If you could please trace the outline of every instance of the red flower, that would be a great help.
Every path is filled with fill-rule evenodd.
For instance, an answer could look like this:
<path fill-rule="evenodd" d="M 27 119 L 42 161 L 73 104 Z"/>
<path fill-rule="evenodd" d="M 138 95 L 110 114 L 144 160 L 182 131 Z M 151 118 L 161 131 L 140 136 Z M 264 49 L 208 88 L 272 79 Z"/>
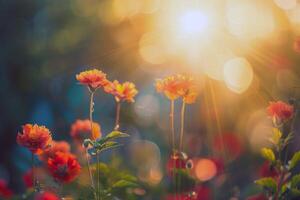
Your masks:
<path fill-rule="evenodd" d="M 265 161 L 261 167 L 260 166 L 259 173 L 260 177 L 277 177 L 279 175 L 275 168 L 273 166 L 272 168 L 270 164 L 267 160 L 266 163 Z"/>
<path fill-rule="evenodd" d="M 49 158 L 48 161 L 48 168 L 51 174 L 54 178 L 56 180 L 61 182 L 66 183 L 73 181 L 77 176 L 80 173 L 81 167 L 73 154 L 67 153 L 57 152 L 53 158 Z"/>
<path fill-rule="evenodd" d="M 52 140 L 51 134 L 49 130 L 44 126 L 33 125 L 31 124 L 27 124 L 23 126 L 23 130 L 22 134 L 18 132 L 17 139 L 17 143 L 29 149 L 32 153 L 37 154 L 41 154 L 43 150 L 47 148 Z"/>
<path fill-rule="evenodd" d="M 295 51 L 296 52 L 300 54 L 300 37 L 296 38 L 296 40 L 294 42 L 293 47 Z"/>
<path fill-rule="evenodd" d="M 33 176 L 32 169 L 29 170 L 23 174 L 23 180 L 27 188 L 29 188 L 33 187 Z"/>
<path fill-rule="evenodd" d="M 35 200 L 60 200 L 60 198 L 55 194 L 54 193 L 45 191 L 45 192 L 38 194 L 35 196 Z"/>
<path fill-rule="evenodd" d="M 123 101 L 134 102 L 134 98 L 138 92 L 133 83 L 129 82 L 125 82 L 122 84 L 116 80 L 112 82 L 111 82 L 105 87 L 105 91 L 108 93 L 112 94 L 115 98 L 117 102 Z"/>
<path fill-rule="evenodd" d="M 7 182 L 5 180 L 1 179 L 0 180 L 0 197 L 3 198 L 8 198 L 12 197 L 13 193 L 9 188 L 8 189 Z"/>
<path fill-rule="evenodd" d="M 51 142 L 50 147 L 45 150 L 44 151 L 39 158 L 41 159 L 39 160 L 47 161 L 49 157 L 50 158 L 53 158 L 57 152 L 69 153 L 70 151 L 70 146 L 67 142 L 63 141 L 52 141 L 52 144 Z"/>
<path fill-rule="evenodd" d="M 108 80 L 106 78 L 106 74 L 99 70 L 95 69 L 91 70 L 84 71 L 76 75 L 76 78 L 80 83 L 89 87 L 92 89 L 95 89 L 106 86 L 108 84 Z"/>
<path fill-rule="evenodd" d="M 270 102 L 270 104 L 268 108 L 267 109 L 269 116 L 273 117 L 276 120 L 282 121 L 290 119 L 293 115 L 294 110 L 293 106 L 292 106 L 281 101 L 276 101 L 278 102 Z"/>
<path fill-rule="evenodd" d="M 215 137 L 213 141 L 213 148 L 217 153 L 224 152 L 224 151 L 233 158 L 237 158 L 242 152 L 243 150 L 240 139 L 234 134 L 232 133 L 222 133 L 224 134 Z"/>
<path fill-rule="evenodd" d="M 93 130 L 91 135 L 91 125 L 90 120 L 86 119 L 87 120 L 83 120 L 77 119 L 71 126 L 71 131 L 70 133 L 71 137 L 81 142 L 85 139 L 88 138 L 95 140 L 100 137 L 101 137 L 101 128 L 99 124 L 95 122 L 93 122 Z"/>

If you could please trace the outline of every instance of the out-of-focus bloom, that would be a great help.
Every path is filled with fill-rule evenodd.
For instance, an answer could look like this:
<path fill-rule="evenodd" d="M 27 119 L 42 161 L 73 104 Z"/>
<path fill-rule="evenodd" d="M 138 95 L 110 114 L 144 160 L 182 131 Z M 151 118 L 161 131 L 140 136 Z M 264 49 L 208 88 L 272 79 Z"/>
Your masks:
<path fill-rule="evenodd" d="M 297 37 L 296 40 L 295 40 L 293 45 L 294 51 L 300 54 L 300 37 Z"/>
<path fill-rule="evenodd" d="M 195 191 L 197 198 L 196 196 L 196 200 L 210 200 L 212 199 L 211 195 L 211 191 L 210 188 L 203 186 L 197 186 L 194 191 Z"/>
<path fill-rule="evenodd" d="M 0 197 L 3 198 L 8 198 L 12 197 L 13 193 L 9 188 L 8 189 L 7 182 L 5 180 L 1 179 L 0 180 Z"/>
<path fill-rule="evenodd" d="M 262 194 L 257 194 L 259 195 L 255 195 L 247 198 L 246 200 L 268 200 L 268 198 L 267 198 Z"/>
<path fill-rule="evenodd" d="M 223 174 L 225 167 L 223 159 L 217 158 L 212 158 L 211 160 L 214 162 L 217 169 L 217 174 L 215 175 L 219 175 Z"/>
<path fill-rule="evenodd" d="M 48 169 L 49 171 L 56 181 L 67 183 L 73 181 L 78 175 L 80 173 L 81 167 L 73 154 L 67 153 L 57 152 L 53 158 L 49 158 L 48 161 Z"/>
<path fill-rule="evenodd" d="M 214 138 L 213 143 L 213 150 L 221 155 L 222 155 L 222 152 L 224 152 L 233 159 L 237 158 L 241 154 L 243 150 L 241 142 L 239 138 L 233 133 L 222 133 L 222 135 L 219 135 Z"/>
<path fill-rule="evenodd" d="M 106 86 L 108 84 L 108 80 L 106 78 L 106 74 L 99 70 L 95 69 L 91 70 L 84 71 L 76 75 L 76 79 L 82 84 L 87 86 L 92 89 L 95 89 Z"/>
<path fill-rule="evenodd" d="M 260 166 L 259 173 L 260 177 L 278 177 L 279 174 L 278 173 L 274 167 L 273 168 L 267 160 L 266 163 L 265 161 L 261 167 Z"/>
<path fill-rule="evenodd" d="M 35 197 L 35 200 L 60 200 L 60 198 L 55 194 L 54 193 L 45 191 L 45 192 L 37 194 Z"/>
<path fill-rule="evenodd" d="M 30 170 L 29 170 L 23 174 L 23 180 L 27 188 L 29 188 L 33 187 L 33 173 L 31 168 Z"/>
<path fill-rule="evenodd" d="M 39 158 L 44 161 L 47 161 L 49 157 L 50 158 L 53 158 L 57 152 L 69 153 L 70 151 L 70 144 L 65 141 L 52 141 L 49 148 L 48 148 L 41 154 Z"/>
<path fill-rule="evenodd" d="M 182 97 L 184 102 L 188 104 L 194 103 L 198 95 L 198 89 L 197 85 L 195 81 L 192 77 L 179 74 L 173 76 L 169 76 L 163 79 L 160 79 L 156 80 L 156 88 L 157 92 L 162 93 L 164 93 L 167 98 L 171 100 L 174 100 L 178 98 L 178 97 Z"/>
<path fill-rule="evenodd" d="M 93 122 L 93 130 L 91 135 L 91 125 L 90 120 L 87 119 L 83 120 L 77 119 L 71 126 L 71 130 L 70 134 L 73 139 L 81 141 L 88 138 L 95 140 L 100 137 L 101 137 L 101 128 L 99 124 L 95 122 Z"/>
<path fill-rule="evenodd" d="M 129 82 L 125 82 L 122 84 L 117 81 L 117 80 L 113 80 L 115 81 L 111 82 L 104 88 L 106 92 L 112 94 L 115 98 L 117 102 L 123 101 L 134 102 L 134 98 L 138 92 L 136 88 L 134 83 Z"/>
<path fill-rule="evenodd" d="M 284 121 L 289 119 L 293 116 L 294 110 L 293 106 L 290 105 L 281 101 L 276 101 L 278 102 L 270 102 L 268 109 L 267 107 L 267 111 L 269 115 L 269 116 L 273 117 L 273 119 L 281 121 Z"/>
<path fill-rule="evenodd" d="M 44 126 L 39 126 L 35 124 L 33 125 L 31 124 L 27 124 L 23 126 L 23 130 L 22 134 L 18 132 L 17 139 L 17 143 L 27 148 L 33 153 L 37 154 L 41 154 L 42 153 L 44 149 L 48 148 L 48 147 L 52 140 L 51 134 L 49 130 Z"/>

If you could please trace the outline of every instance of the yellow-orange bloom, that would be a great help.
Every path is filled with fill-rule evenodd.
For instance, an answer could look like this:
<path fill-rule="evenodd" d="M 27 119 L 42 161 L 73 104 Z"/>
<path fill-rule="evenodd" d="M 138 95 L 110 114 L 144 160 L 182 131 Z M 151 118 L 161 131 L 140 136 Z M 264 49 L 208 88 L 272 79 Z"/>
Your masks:
<path fill-rule="evenodd" d="M 82 142 L 85 139 L 89 138 L 95 140 L 98 138 L 100 138 L 102 134 L 100 124 L 93 122 L 93 130 L 91 135 L 91 125 L 90 120 L 87 119 L 83 120 L 77 119 L 71 126 L 71 131 L 70 133 L 71 137 Z"/>
<path fill-rule="evenodd" d="M 198 89 L 197 85 L 195 81 L 192 77 L 179 74 L 176 75 L 170 76 L 169 76 L 163 79 L 160 79 L 156 80 L 156 88 L 157 92 L 166 94 L 164 95 L 171 100 L 174 100 L 178 98 L 178 97 L 182 97 L 184 102 L 188 104 L 194 103 L 198 95 Z"/>
<path fill-rule="evenodd" d="M 167 98 L 171 100 L 174 100 L 178 98 L 179 97 L 179 93 L 178 92 L 180 88 L 180 83 L 177 78 L 176 76 L 169 76 L 163 79 L 157 79 L 155 84 L 157 92 L 162 93 L 164 93 Z"/>
<path fill-rule="evenodd" d="M 109 84 L 105 87 L 105 91 L 108 93 L 112 94 L 115 98 L 117 102 L 123 101 L 134 102 L 134 98 L 138 92 L 136 88 L 134 83 L 129 82 L 125 82 L 122 84 L 120 83 L 116 80 L 115 80 Z"/>
<path fill-rule="evenodd" d="M 196 82 L 193 77 L 182 75 L 177 75 L 177 79 L 179 80 L 180 84 L 180 86 L 178 92 L 181 97 L 182 97 L 184 102 L 188 104 L 190 104 L 194 103 L 198 95 L 198 87 Z"/>
<path fill-rule="evenodd" d="M 94 89 L 95 89 L 106 86 L 108 84 L 108 80 L 106 78 L 106 74 L 99 70 L 95 69 L 91 70 L 84 71 L 76 75 L 76 78 L 81 84 L 86 85 L 91 88 Z"/>
<path fill-rule="evenodd" d="M 50 143 L 51 143 L 52 139 L 50 131 L 44 126 L 38 126 L 37 124 L 31 125 L 33 124 L 27 124 L 23 126 L 23 130 L 22 134 L 18 132 L 17 139 L 17 143 L 29 149 L 32 153 L 36 154 L 40 154 L 42 153 L 44 149 L 48 148 Z"/>

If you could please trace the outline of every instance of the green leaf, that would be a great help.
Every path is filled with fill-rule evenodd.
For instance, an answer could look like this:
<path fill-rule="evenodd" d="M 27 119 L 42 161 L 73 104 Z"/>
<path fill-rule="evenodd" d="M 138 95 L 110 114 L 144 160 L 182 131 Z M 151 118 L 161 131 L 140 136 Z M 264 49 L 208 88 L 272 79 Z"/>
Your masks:
<path fill-rule="evenodd" d="M 292 158 L 289 162 L 289 170 L 293 169 L 298 163 L 300 160 L 300 151 L 299 151 L 295 153 Z"/>
<path fill-rule="evenodd" d="M 101 146 L 102 145 L 108 141 L 113 140 L 119 138 L 125 137 L 129 137 L 129 135 L 125 133 L 123 133 L 119 131 L 112 131 L 112 132 L 105 136 L 106 137 L 100 138 L 100 139 L 96 141 L 97 147 Z"/>
<path fill-rule="evenodd" d="M 300 195 L 300 190 L 298 189 L 291 189 L 291 193 L 293 197 L 299 197 Z"/>
<path fill-rule="evenodd" d="M 258 180 L 255 181 L 255 183 L 261 186 L 269 191 L 272 191 L 270 192 L 275 193 L 277 189 L 277 185 L 275 180 L 273 178 L 269 177 L 265 178 L 262 178 Z"/>
<path fill-rule="evenodd" d="M 109 149 L 116 148 L 122 146 L 122 144 L 117 143 L 119 142 L 112 141 L 108 141 L 106 142 L 99 148 L 97 149 L 101 152 Z"/>
<path fill-rule="evenodd" d="M 268 148 L 262 148 L 261 151 L 262 156 L 266 159 L 272 162 L 276 161 L 275 160 L 275 155 L 272 149 Z"/>
<path fill-rule="evenodd" d="M 300 183 L 300 174 L 296 174 L 298 175 L 294 175 L 291 180 L 291 188 L 297 188 Z"/>
<path fill-rule="evenodd" d="M 118 181 L 112 185 L 112 188 L 116 189 L 116 188 L 120 189 L 118 188 L 129 188 L 138 187 L 138 184 L 135 183 L 130 181 L 122 180 L 120 180 Z"/>
<path fill-rule="evenodd" d="M 113 131 L 107 135 L 106 136 L 105 138 L 109 139 L 107 140 L 112 140 L 117 138 L 128 137 L 129 137 L 129 135 L 125 133 L 123 133 L 119 131 Z"/>

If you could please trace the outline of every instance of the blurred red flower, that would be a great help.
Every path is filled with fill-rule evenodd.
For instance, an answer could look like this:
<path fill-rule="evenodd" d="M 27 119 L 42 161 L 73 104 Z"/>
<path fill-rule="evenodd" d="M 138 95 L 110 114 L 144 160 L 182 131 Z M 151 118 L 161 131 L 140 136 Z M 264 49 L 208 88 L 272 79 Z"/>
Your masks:
<path fill-rule="evenodd" d="M 233 133 L 224 133 L 221 135 L 219 135 L 214 138 L 213 143 L 213 150 L 218 153 L 221 154 L 223 153 L 221 152 L 225 152 L 227 157 L 227 155 L 233 159 L 239 157 L 241 154 L 243 150 L 241 142 L 239 138 Z"/>
<path fill-rule="evenodd" d="M 33 176 L 32 169 L 29 170 L 23 174 L 23 180 L 27 188 L 29 188 L 33 187 Z"/>
<path fill-rule="evenodd" d="M 49 148 L 48 148 L 39 156 L 40 160 L 47 161 L 49 157 L 50 158 L 53 158 L 57 152 L 69 153 L 70 151 L 70 144 L 65 141 L 52 141 Z"/>
<path fill-rule="evenodd" d="M 13 193 L 9 188 L 8 189 L 7 182 L 5 180 L 1 179 L 0 180 L 0 197 L 3 198 L 8 198 L 12 197 Z"/>
<path fill-rule="evenodd" d="M 297 37 L 295 40 L 293 45 L 294 51 L 300 54 L 300 37 Z"/>
<path fill-rule="evenodd" d="M 67 153 L 57 152 L 53 158 L 49 158 L 48 161 L 48 167 L 49 171 L 54 178 L 56 180 L 61 182 L 66 183 L 73 181 L 81 171 L 81 167 L 73 154 Z"/>
<path fill-rule="evenodd" d="M 292 117 L 294 110 L 293 106 L 290 105 L 281 101 L 276 101 L 278 102 L 270 102 L 269 107 L 268 106 L 267 111 L 269 115 L 270 116 L 277 120 L 282 121 L 290 119 Z"/>
<path fill-rule="evenodd" d="M 84 71 L 76 75 L 76 78 L 80 83 L 89 87 L 92 89 L 95 89 L 106 86 L 108 84 L 108 80 L 106 78 L 106 74 L 99 70 L 95 69 L 91 70 Z"/>
<path fill-rule="evenodd" d="M 279 175 L 275 168 L 273 166 L 272 168 L 270 164 L 267 160 L 266 163 L 265 161 L 261 167 L 260 166 L 259 173 L 260 177 L 277 177 Z"/>
<path fill-rule="evenodd" d="M 115 98 L 117 102 L 123 101 L 134 102 L 134 98 L 138 92 L 136 88 L 135 89 L 135 84 L 130 82 L 125 82 L 122 84 L 117 81 L 118 80 L 114 80 L 114 81 L 109 83 L 104 89 L 106 92 L 112 94 Z"/>
<path fill-rule="evenodd" d="M 34 125 L 30 124 L 27 124 L 23 126 L 23 130 L 22 134 L 18 132 L 17 139 L 17 143 L 29 149 L 32 153 L 36 154 L 40 154 L 44 151 L 43 150 L 47 148 L 52 140 L 51 134 L 49 130 L 44 126 L 39 126 L 35 124 Z"/>
<path fill-rule="evenodd" d="M 80 143 L 85 139 L 89 138 L 95 140 L 100 137 L 102 136 L 100 124 L 93 122 L 93 130 L 91 135 L 91 125 L 90 120 L 87 119 L 83 120 L 78 119 L 71 125 L 71 129 L 70 134 L 72 138 L 79 141 Z"/>
<path fill-rule="evenodd" d="M 54 193 L 45 191 L 45 192 L 38 194 L 35 196 L 35 200 L 60 200 L 60 198 L 55 194 Z"/>

